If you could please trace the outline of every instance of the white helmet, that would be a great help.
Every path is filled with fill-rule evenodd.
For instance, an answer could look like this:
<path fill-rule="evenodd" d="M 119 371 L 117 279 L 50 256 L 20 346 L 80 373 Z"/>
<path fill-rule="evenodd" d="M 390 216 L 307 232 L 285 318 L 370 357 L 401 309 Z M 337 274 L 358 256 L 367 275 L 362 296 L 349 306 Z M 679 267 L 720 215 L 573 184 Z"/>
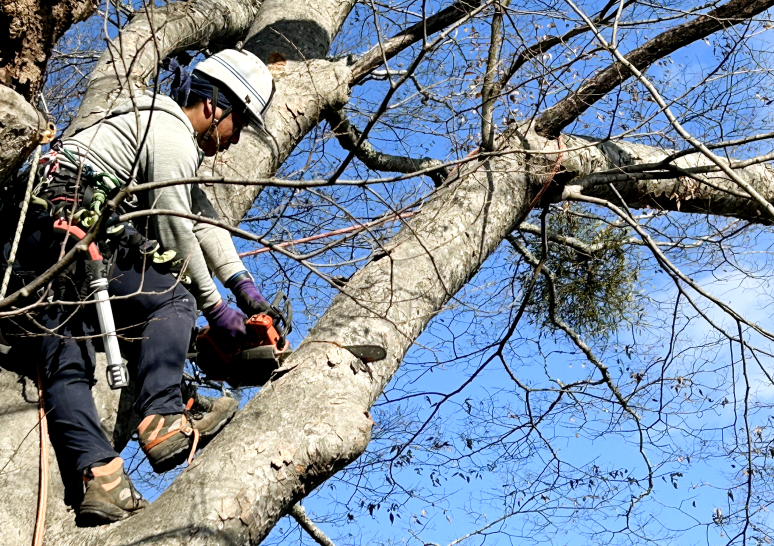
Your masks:
<path fill-rule="evenodd" d="M 275 86 L 271 73 L 266 66 L 258 57 L 246 50 L 225 49 L 198 63 L 193 70 L 193 74 L 202 76 L 214 84 L 220 83 L 237 99 L 242 102 L 249 117 L 261 128 L 264 124 L 263 116 L 268 109 L 274 96 Z"/>

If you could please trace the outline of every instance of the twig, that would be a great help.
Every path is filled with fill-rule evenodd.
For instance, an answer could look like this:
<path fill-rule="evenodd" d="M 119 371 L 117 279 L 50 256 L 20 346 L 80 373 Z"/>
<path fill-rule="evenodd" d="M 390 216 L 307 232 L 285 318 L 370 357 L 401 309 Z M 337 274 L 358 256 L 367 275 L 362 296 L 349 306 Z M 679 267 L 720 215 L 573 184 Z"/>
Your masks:
<path fill-rule="evenodd" d="M 316 542 L 322 546 L 335 546 L 334 542 L 329 539 L 315 524 L 307 515 L 305 509 L 299 504 L 295 504 L 291 508 L 289 513 L 299 524 Z"/>
<path fill-rule="evenodd" d="M 444 28 L 467 15 L 472 10 L 480 5 L 480 0 L 462 0 L 415 24 L 396 35 L 375 46 L 361 56 L 351 68 L 352 74 L 351 86 L 357 85 L 372 71 L 411 45 Z"/>
<path fill-rule="evenodd" d="M 325 116 L 340 144 L 346 151 L 354 151 L 357 158 L 363 162 L 368 168 L 377 171 L 383 171 L 403 173 L 412 173 L 429 169 L 434 169 L 427 173 L 428 177 L 432 179 L 436 187 L 440 186 L 447 177 L 449 170 L 441 160 L 430 158 L 413 158 L 380 152 L 373 147 L 368 140 L 361 141 L 361 133 L 348 119 L 343 110 L 326 112 Z"/>
<path fill-rule="evenodd" d="M 482 99 L 482 108 L 481 112 L 482 122 L 481 128 L 482 138 L 481 149 L 493 152 L 495 139 L 495 125 L 493 121 L 495 103 L 500 90 L 496 84 L 497 69 L 503 40 L 503 31 L 502 27 L 503 11 L 509 2 L 505 0 L 502 4 L 498 3 L 494 6 L 495 13 L 492 18 L 491 27 L 491 41 L 488 54 L 488 58 L 481 91 Z"/>
<path fill-rule="evenodd" d="M 587 24 L 592 29 L 598 40 L 618 61 L 622 65 L 630 71 L 650 93 L 653 99 L 663 111 L 671 124 L 680 135 L 684 139 L 697 149 L 747 192 L 755 201 L 768 212 L 769 216 L 774 220 L 774 207 L 761 195 L 757 192 L 753 186 L 737 174 L 727 163 L 712 152 L 700 141 L 694 137 L 681 125 L 656 88 L 631 62 L 624 57 L 616 47 L 609 44 L 590 20 L 571 0 L 565 0 Z"/>

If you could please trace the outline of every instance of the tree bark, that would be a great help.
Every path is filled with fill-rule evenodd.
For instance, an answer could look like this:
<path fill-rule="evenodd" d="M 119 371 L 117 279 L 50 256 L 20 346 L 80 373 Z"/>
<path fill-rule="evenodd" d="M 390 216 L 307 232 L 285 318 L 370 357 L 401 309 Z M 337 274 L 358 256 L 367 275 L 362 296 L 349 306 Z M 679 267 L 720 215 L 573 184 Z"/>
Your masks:
<path fill-rule="evenodd" d="M 670 163 L 679 170 L 651 169 L 655 174 L 647 174 L 645 179 L 636 179 L 641 173 L 623 171 L 627 167 L 649 164 L 657 165 L 676 152 L 655 147 L 626 142 L 596 144 L 593 140 L 575 136 L 564 136 L 566 149 L 584 148 L 568 154 L 562 165 L 569 175 L 574 177 L 563 190 L 559 200 L 570 199 L 575 194 L 604 198 L 620 207 L 621 201 L 607 183 L 612 182 L 630 208 L 647 208 L 732 217 L 760 224 L 770 224 L 771 220 L 750 196 L 700 152 L 684 155 Z M 774 170 L 767 162 L 738 169 L 738 174 L 751 184 L 767 201 L 774 202 Z M 696 172 L 691 176 L 681 175 L 680 169 L 687 173 L 694 169 L 715 171 L 706 173 Z M 599 173 L 604 171 L 608 173 L 604 178 Z"/>
<path fill-rule="evenodd" d="M 97 4 L 89 0 L 4 0 L 0 4 L 0 28 L 6 28 L 8 33 L 0 42 L 0 83 L 16 91 L 27 101 L 31 103 L 44 84 L 44 73 L 52 49 L 59 39 L 70 26 L 89 17 L 95 11 Z"/>
<path fill-rule="evenodd" d="M 7 179 L 10 175 L 14 174 L 21 164 L 43 138 L 46 131 L 54 130 L 52 124 L 19 94 L 7 87 L 0 85 L 0 181 Z"/>

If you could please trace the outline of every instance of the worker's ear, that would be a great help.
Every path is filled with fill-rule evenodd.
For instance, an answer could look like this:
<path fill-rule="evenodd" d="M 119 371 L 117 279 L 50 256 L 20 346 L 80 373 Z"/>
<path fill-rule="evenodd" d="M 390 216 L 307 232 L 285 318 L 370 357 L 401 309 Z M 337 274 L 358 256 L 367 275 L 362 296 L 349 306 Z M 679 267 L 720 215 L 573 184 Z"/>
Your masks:
<path fill-rule="evenodd" d="M 212 101 L 209 99 L 205 99 L 203 102 L 203 113 L 206 119 L 210 119 L 213 117 L 214 113 L 212 106 Z"/>

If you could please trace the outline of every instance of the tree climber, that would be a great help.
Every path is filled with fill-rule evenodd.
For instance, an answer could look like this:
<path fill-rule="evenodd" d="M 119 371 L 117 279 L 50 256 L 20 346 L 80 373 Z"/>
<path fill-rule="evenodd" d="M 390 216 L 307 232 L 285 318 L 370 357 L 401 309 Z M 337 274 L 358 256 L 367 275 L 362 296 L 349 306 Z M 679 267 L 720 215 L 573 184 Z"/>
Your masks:
<path fill-rule="evenodd" d="M 237 410 L 237 401 L 228 397 L 219 398 L 208 413 L 194 417 L 183 403 L 180 384 L 197 308 L 202 311 L 214 333 L 234 341 L 245 334 L 245 314 L 274 314 L 239 258 L 228 230 L 172 215 L 152 215 L 133 224 L 112 224 L 97 245 L 106 265 L 116 326 L 123 339 L 121 349 L 136 375 L 134 411 L 143 419 L 137 429 L 140 444 L 155 472 L 172 469 L 220 431 Z M 97 220 L 101 205 L 126 184 L 193 178 L 204 156 L 211 156 L 237 142 L 244 126 L 251 123 L 260 128 L 274 93 L 274 82 L 266 66 L 248 51 L 225 50 L 197 64 L 191 76 L 178 70 L 172 98 L 149 93 L 117 106 L 105 119 L 57 143 L 39 162 L 37 184 L 14 267 L 16 288 L 43 272 L 60 258 L 65 238 L 71 244 Z M 91 392 L 94 379 L 94 349 L 85 337 L 97 333 L 95 306 L 67 304 L 87 299 L 91 277 L 81 258 L 33 299 L 53 302 L 34 318 L 48 333 L 39 344 L 47 414 L 51 437 L 63 474 L 75 469 L 85 484 L 85 492 L 77 510 L 79 524 L 92 525 L 121 520 L 147 505 L 124 471 L 123 462 L 103 432 Z M 122 205 L 122 210 L 152 208 L 217 218 L 216 211 L 196 183 L 160 187 Z M 240 311 L 229 307 L 221 298 L 209 270 L 234 294 Z M 3 248 L 7 261 L 11 242 Z"/>

